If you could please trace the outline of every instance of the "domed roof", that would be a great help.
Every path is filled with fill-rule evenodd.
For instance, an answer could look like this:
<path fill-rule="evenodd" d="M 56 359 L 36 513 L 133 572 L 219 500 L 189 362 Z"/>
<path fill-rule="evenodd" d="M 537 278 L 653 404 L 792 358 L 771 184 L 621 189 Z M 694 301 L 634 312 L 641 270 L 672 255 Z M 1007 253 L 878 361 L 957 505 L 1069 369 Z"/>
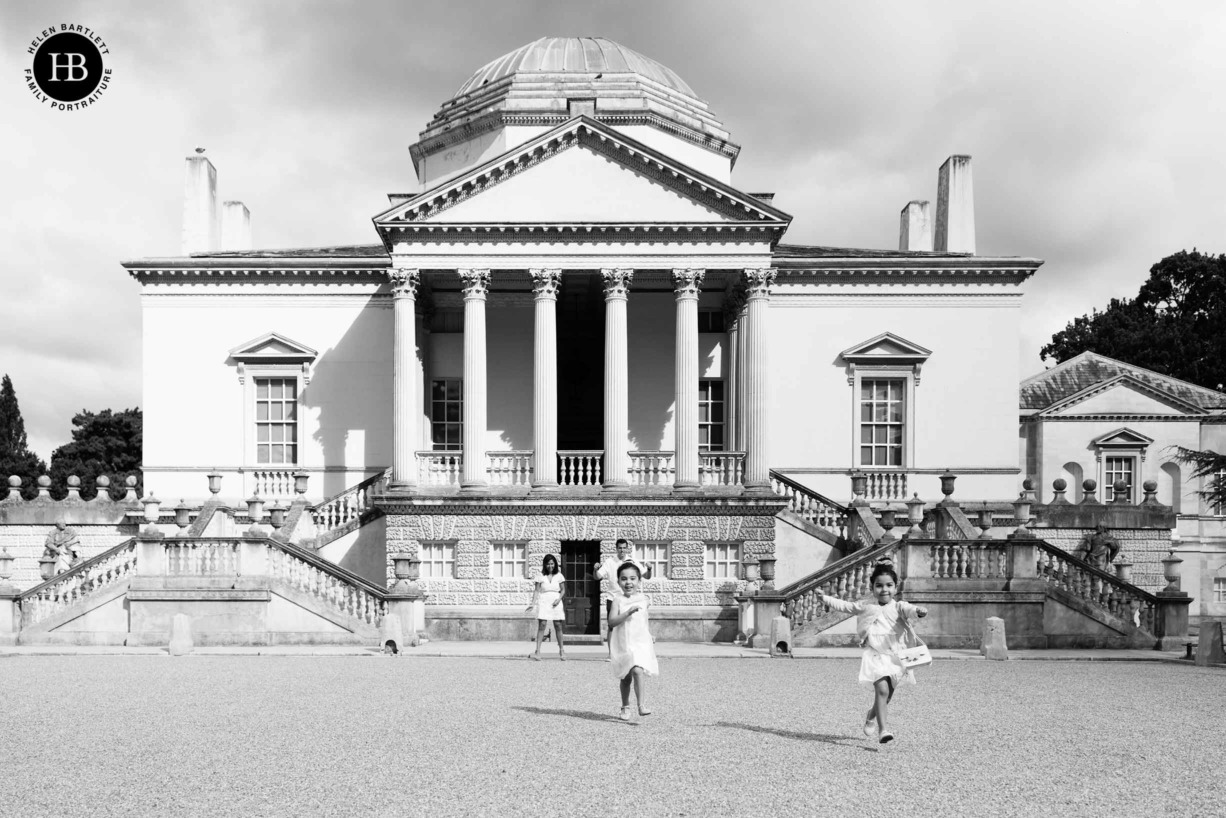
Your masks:
<path fill-rule="evenodd" d="M 626 47 L 605 38 L 595 37 L 543 37 L 490 62 L 475 73 L 458 91 L 455 96 L 459 97 L 490 83 L 518 73 L 533 72 L 564 73 L 635 73 L 689 96 L 696 96 L 691 88 L 671 69 Z"/>

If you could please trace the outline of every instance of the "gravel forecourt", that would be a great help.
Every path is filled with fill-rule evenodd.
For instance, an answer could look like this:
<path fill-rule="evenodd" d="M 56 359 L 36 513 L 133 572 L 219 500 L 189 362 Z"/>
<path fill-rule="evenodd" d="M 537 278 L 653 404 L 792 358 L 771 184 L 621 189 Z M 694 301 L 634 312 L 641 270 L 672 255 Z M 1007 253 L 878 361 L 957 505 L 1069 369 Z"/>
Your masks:
<path fill-rule="evenodd" d="M 549 654 L 544 662 L 488 658 L 253 656 L 13 656 L 0 658 L 0 816 L 374 815 L 909 816 L 980 815 L 1225 815 L 1221 759 L 1226 746 L 1226 669 L 1128 662 L 938 660 L 897 696 L 891 715 L 898 741 L 882 747 L 859 732 L 870 694 L 855 683 L 858 660 L 663 659 L 650 693 L 654 716 L 617 721 L 618 693 L 607 663 L 588 656 L 561 663 Z"/>

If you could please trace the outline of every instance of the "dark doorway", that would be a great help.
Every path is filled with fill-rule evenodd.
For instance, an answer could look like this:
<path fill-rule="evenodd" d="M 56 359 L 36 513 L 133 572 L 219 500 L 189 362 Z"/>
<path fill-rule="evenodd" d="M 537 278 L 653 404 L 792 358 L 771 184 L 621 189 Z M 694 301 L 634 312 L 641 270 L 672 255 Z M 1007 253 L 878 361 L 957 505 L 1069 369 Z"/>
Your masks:
<path fill-rule="evenodd" d="M 605 328 L 603 287 L 599 274 L 566 271 L 564 275 L 557 308 L 558 390 L 558 448 L 562 450 L 597 450 L 603 448 L 604 335 Z"/>
<path fill-rule="evenodd" d="M 599 561 L 600 541 L 561 541 L 561 571 L 565 579 L 564 602 L 566 632 L 574 634 L 598 634 L 600 630 L 600 616 L 599 611 L 600 583 L 594 573 L 594 564 Z"/>

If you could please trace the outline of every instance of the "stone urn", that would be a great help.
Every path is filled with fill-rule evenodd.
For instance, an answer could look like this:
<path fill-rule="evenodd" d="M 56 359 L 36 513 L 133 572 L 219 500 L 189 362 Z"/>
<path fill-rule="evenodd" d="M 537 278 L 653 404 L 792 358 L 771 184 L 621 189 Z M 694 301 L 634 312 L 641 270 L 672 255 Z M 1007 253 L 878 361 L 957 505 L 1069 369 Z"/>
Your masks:
<path fill-rule="evenodd" d="M 774 590 L 775 570 L 776 558 L 773 556 L 764 556 L 759 558 L 759 564 L 760 574 L 763 581 L 765 590 Z"/>

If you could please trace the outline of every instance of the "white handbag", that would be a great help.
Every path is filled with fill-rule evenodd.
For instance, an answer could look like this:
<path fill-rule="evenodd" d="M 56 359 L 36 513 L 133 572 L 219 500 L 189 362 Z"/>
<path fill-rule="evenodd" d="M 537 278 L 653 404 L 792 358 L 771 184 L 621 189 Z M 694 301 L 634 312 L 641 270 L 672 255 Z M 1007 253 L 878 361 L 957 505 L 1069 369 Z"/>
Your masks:
<path fill-rule="evenodd" d="M 899 612 L 910 646 L 900 649 L 896 655 L 907 670 L 928 665 L 932 663 L 932 657 L 927 645 L 918 635 L 905 615 Z"/>

